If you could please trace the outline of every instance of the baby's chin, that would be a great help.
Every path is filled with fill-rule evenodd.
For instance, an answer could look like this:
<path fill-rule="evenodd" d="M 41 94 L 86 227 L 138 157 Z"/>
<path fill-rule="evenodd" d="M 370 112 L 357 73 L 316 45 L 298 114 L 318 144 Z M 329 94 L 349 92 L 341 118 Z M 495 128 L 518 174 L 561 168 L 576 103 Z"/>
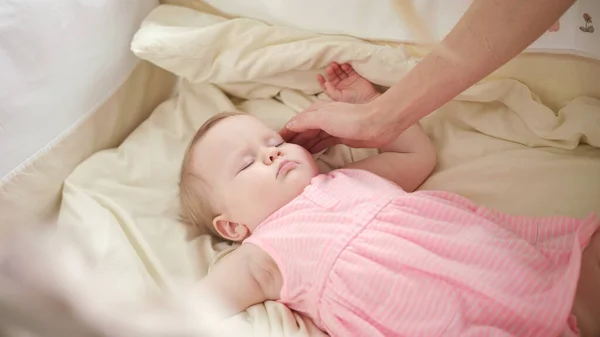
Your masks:
<path fill-rule="evenodd" d="M 286 190 L 282 193 L 281 198 L 282 206 L 290 202 L 297 197 L 302 194 L 306 187 L 310 185 L 312 180 L 317 174 L 315 174 L 313 169 L 305 167 L 295 172 L 291 172 L 287 177 L 283 188 Z"/>
<path fill-rule="evenodd" d="M 255 204 L 250 207 L 250 209 L 254 210 L 253 219 L 259 221 L 253 222 L 246 222 L 254 228 L 267 219 L 269 216 L 283 208 L 301 195 L 310 184 L 312 179 L 308 175 L 301 177 L 294 177 L 294 179 L 288 179 L 284 186 L 279 187 L 276 192 L 270 193 L 268 197 L 259 199 L 252 200 Z"/>
<path fill-rule="evenodd" d="M 290 176 L 288 184 L 290 191 L 290 195 L 293 196 L 292 199 L 296 197 L 302 193 L 306 187 L 310 185 L 312 180 L 318 173 L 314 173 L 312 169 L 308 172 L 298 172 L 298 176 Z"/>

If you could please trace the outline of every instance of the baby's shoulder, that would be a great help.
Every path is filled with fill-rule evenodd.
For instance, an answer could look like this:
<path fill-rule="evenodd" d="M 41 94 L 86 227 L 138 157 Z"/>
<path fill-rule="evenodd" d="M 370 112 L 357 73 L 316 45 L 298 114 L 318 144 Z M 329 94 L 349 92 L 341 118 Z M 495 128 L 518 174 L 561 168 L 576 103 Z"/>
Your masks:
<path fill-rule="evenodd" d="M 236 259 L 243 260 L 246 265 L 264 264 L 268 264 L 273 260 L 268 253 L 256 244 L 253 243 L 252 239 L 252 235 L 236 248 L 232 251 L 225 257 L 222 259 L 231 258 Z"/>
<path fill-rule="evenodd" d="M 281 288 L 283 284 L 283 277 L 277 264 L 273 258 L 264 250 L 258 246 L 252 243 L 244 243 L 237 249 L 242 251 L 245 257 L 249 271 L 252 276 L 260 286 L 268 299 L 278 299 Z"/>

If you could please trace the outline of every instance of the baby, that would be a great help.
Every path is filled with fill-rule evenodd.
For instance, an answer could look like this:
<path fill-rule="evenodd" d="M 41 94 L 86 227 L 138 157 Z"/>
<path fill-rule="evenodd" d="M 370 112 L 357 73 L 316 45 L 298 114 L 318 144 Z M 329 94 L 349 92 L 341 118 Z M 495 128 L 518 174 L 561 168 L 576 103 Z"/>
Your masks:
<path fill-rule="evenodd" d="M 267 300 L 275 300 L 311 318 L 318 327 L 332 336 L 575 336 L 598 336 L 600 315 L 600 234 L 594 235 L 600 222 L 593 214 L 585 218 L 512 216 L 478 206 L 466 199 L 447 192 L 415 191 L 430 174 L 435 166 L 435 150 L 429 138 L 418 125 L 413 126 L 375 155 L 327 174 L 319 174 L 313 157 L 302 147 L 284 142 L 279 134 L 251 116 L 237 113 L 219 114 L 206 122 L 194 137 L 184 159 L 180 182 L 182 213 L 187 222 L 195 226 L 208 226 L 212 234 L 242 244 L 217 264 L 201 282 L 203 286 L 221 297 L 234 313 Z M 320 76 L 317 80 L 332 99 L 362 103 L 379 95 L 372 84 L 355 72 L 350 65 L 332 63 L 327 70 L 327 79 Z"/>

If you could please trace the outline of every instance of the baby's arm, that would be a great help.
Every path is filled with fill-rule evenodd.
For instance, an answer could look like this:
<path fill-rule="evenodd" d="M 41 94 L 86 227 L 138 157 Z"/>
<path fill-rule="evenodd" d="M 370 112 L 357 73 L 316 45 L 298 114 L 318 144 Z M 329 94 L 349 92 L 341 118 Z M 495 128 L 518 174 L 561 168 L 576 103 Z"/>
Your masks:
<path fill-rule="evenodd" d="M 430 139 L 418 123 L 410 127 L 398 137 L 395 141 L 380 149 L 381 153 L 377 155 L 347 165 L 346 168 L 364 169 L 389 180 L 395 183 L 407 192 L 411 192 L 418 188 L 427 178 L 433 170 L 436 164 L 436 151 Z"/>
<path fill-rule="evenodd" d="M 200 282 L 201 292 L 209 291 L 211 296 L 216 296 L 222 301 L 226 311 L 221 315 L 228 317 L 243 311 L 253 305 L 269 300 L 278 300 L 283 280 L 280 272 L 272 258 L 261 249 L 251 244 L 242 244 L 241 246 L 217 263 L 212 271 Z"/>

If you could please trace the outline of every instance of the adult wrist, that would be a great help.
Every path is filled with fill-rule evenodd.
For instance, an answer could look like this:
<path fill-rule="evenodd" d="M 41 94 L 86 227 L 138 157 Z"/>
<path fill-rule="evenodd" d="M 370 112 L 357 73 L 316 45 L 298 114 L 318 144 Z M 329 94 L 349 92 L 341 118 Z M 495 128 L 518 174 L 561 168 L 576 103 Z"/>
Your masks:
<path fill-rule="evenodd" d="M 410 112 L 403 98 L 397 97 L 393 98 L 384 94 L 383 94 L 369 102 L 368 112 L 370 112 L 371 120 L 379 124 L 385 124 L 394 127 L 402 128 L 402 122 Z"/>
<path fill-rule="evenodd" d="M 396 139 L 406 128 L 410 127 L 410 125 L 405 125 L 405 117 L 402 109 L 398 109 L 398 105 L 384 99 L 383 95 L 381 95 L 366 104 L 366 118 L 362 126 L 364 133 L 369 135 L 369 139 L 377 140 L 383 144 L 386 144 Z"/>

